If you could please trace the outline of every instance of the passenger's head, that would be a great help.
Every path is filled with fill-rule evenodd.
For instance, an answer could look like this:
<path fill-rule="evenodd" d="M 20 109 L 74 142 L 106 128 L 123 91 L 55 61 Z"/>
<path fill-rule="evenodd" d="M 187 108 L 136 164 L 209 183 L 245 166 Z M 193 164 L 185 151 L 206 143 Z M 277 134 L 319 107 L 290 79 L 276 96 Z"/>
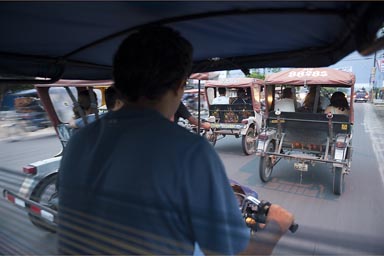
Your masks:
<path fill-rule="evenodd" d="M 339 91 L 337 91 L 333 93 L 330 100 L 330 105 L 338 108 L 342 110 L 349 109 L 349 105 L 344 93 Z"/>
<path fill-rule="evenodd" d="M 157 26 L 154 26 L 141 29 L 131 34 L 123 41 L 114 57 L 113 72 L 115 86 L 121 93 L 125 100 L 135 103 L 140 99 L 157 100 L 161 98 L 167 91 L 172 90 L 176 91 L 182 86 L 190 74 L 192 62 L 192 54 L 193 50 L 191 44 L 177 32 L 170 28 Z"/>
<path fill-rule="evenodd" d="M 224 95 L 225 97 L 226 93 L 226 88 L 222 87 L 218 88 L 219 95 Z"/>
<path fill-rule="evenodd" d="M 307 108 L 312 108 L 314 104 L 315 100 L 316 92 L 316 86 L 310 86 L 309 89 L 309 91 L 304 100 L 304 106 L 309 107 Z"/>
<path fill-rule="evenodd" d="M 246 94 L 246 92 L 243 88 L 239 88 L 237 91 L 237 97 L 242 98 L 244 98 Z"/>
<path fill-rule="evenodd" d="M 92 112 L 91 105 L 91 99 L 90 95 L 89 90 L 83 90 L 79 92 L 78 93 L 78 100 L 77 100 L 80 107 L 85 113 L 85 114 L 89 114 Z M 76 108 L 73 108 L 74 114 L 75 114 L 75 118 L 79 118 L 81 116 Z M 94 96 L 96 107 L 97 105 L 97 96 L 95 92 L 93 90 L 92 92 Z"/>
<path fill-rule="evenodd" d="M 292 89 L 290 88 L 285 88 L 282 93 L 282 98 L 292 98 Z"/>
<path fill-rule="evenodd" d="M 114 111 L 118 110 L 123 106 L 123 102 L 119 99 L 117 91 L 116 91 L 114 86 L 111 86 L 105 90 L 105 98 L 106 106 L 109 111 Z"/>

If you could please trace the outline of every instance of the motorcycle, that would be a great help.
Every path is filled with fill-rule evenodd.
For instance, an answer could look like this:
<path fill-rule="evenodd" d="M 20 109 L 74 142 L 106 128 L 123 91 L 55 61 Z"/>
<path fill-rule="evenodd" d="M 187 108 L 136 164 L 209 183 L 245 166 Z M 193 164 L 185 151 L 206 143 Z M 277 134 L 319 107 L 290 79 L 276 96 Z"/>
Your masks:
<path fill-rule="evenodd" d="M 27 211 L 31 222 L 39 228 L 52 232 L 56 232 L 57 226 L 57 212 L 59 204 L 57 189 L 56 185 L 61 158 L 60 153 L 53 157 L 32 163 L 23 168 L 23 172 L 27 175 L 17 193 L 4 189 L 3 194 L 4 198 L 9 202 Z M 265 221 L 265 215 L 264 218 L 258 216 L 267 214 L 266 206 L 263 201 L 257 202 L 258 194 L 252 190 L 241 185 L 233 181 L 230 182 L 235 194 L 239 201 L 239 210 L 242 211 L 244 218 L 249 220 L 253 219 L 256 221 Z M 52 123 L 64 148 L 70 136 L 65 120 L 64 109 L 72 114 L 72 108 L 66 106 L 57 113 L 49 103 L 44 107 L 51 111 L 47 111 L 51 120 L 58 121 Z M 55 96 L 60 95 L 63 97 L 69 92 L 60 86 L 62 85 L 58 83 L 51 87 L 56 89 L 48 90 L 46 86 L 36 87 L 44 102 L 51 102 L 50 92 Z M 197 132 L 198 128 L 185 122 L 184 126 L 192 132 Z M 210 132 L 200 128 L 199 133 L 204 136 L 209 136 Z M 103 84 L 93 90 L 100 90 L 100 94 L 107 86 Z M 250 225 L 251 230 L 255 230 L 255 226 Z M 85 86 L 79 83 L 78 87 Z M 259 204 L 263 208 L 258 209 Z M 70 100 L 71 96 L 66 98 Z M 61 119 L 58 117 L 59 112 Z"/>
<path fill-rule="evenodd" d="M 55 233 L 57 229 L 57 212 L 59 204 L 58 195 L 56 188 L 57 177 L 56 175 L 47 180 L 43 180 L 44 184 L 37 184 L 36 189 L 40 189 L 40 194 L 36 194 L 29 199 L 23 197 L 6 189 L 3 191 L 3 195 L 6 200 L 14 205 L 27 211 L 30 217 L 31 222 L 36 226 L 47 231 Z M 260 224 L 265 224 L 271 202 L 260 200 L 259 201 L 257 192 L 232 180 L 230 180 L 231 187 L 238 201 L 240 210 L 246 224 L 250 230 L 251 233 L 257 232 L 260 228 Z M 54 185 L 53 191 L 47 199 L 43 200 L 43 198 L 37 198 L 36 196 L 42 197 L 44 191 L 40 188 L 47 188 Z M 292 233 L 296 232 L 299 226 L 294 222 L 289 229 Z"/>

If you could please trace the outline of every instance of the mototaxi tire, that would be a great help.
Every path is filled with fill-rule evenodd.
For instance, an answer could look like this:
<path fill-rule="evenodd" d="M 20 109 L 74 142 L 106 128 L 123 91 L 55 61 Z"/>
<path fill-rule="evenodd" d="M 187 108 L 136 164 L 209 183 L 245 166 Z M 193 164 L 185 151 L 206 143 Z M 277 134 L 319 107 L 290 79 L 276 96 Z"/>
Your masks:
<path fill-rule="evenodd" d="M 246 155 L 250 155 L 256 152 L 256 142 L 255 137 L 258 135 L 255 133 L 255 129 L 253 127 L 249 127 L 245 135 L 242 136 L 242 147 L 243 151 Z M 248 141 L 253 140 L 250 142 Z"/>
<path fill-rule="evenodd" d="M 342 170 L 342 167 L 333 167 L 333 193 L 336 195 L 341 195 L 343 191 L 344 187 L 344 174 Z"/>
<path fill-rule="evenodd" d="M 49 176 L 40 181 L 36 186 L 33 191 L 30 198 L 31 201 L 34 201 L 52 209 L 57 210 L 55 206 L 49 203 L 52 201 L 57 199 L 57 190 L 56 186 L 57 180 L 57 173 Z M 56 233 L 57 225 L 48 221 L 44 221 L 39 218 L 31 213 L 29 213 L 29 218 L 33 225 L 39 228 L 49 232 Z"/>
<path fill-rule="evenodd" d="M 268 182 L 271 178 L 273 167 L 272 159 L 268 156 L 261 156 L 259 160 L 259 173 L 260 179 L 264 182 Z M 275 146 L 273 142 L 271 140 L 268 144 L 266 148 L 266 152 L 272 152 L 275 150 Z"/>

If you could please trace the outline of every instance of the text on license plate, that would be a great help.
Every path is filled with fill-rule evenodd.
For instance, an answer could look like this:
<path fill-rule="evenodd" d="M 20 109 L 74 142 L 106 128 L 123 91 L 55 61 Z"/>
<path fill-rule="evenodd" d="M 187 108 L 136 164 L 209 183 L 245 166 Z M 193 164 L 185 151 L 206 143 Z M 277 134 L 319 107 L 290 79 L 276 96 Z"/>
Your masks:
<path fill-rule="evenodd" d="M 241 129 L 245 126 L 243 124 L 231 123 L 213 123 L 212 125 L 211 123 L 211 128 L 226 129 Z"/>
<path fill-rule="evenodd" d="M 294 163 L 294 169 L 300 171 L 308 171 L 308 164 L 302 163 L 296 162 L 298 163 Z"/>

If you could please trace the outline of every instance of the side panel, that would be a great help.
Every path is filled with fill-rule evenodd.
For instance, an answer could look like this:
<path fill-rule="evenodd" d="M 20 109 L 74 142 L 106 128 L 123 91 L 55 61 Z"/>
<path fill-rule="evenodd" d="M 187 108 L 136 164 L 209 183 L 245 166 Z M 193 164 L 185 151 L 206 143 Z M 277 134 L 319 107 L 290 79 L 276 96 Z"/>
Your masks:
<path fill-rule="evenodd" d="M 50 175 L 57 172 L 60 164 L 61 158 L 62 157 L 53 157 L 55 158 L 51 158 L 44 160 L 36 162 L 30 164 L 31 166 L 35 166 L 38 172 L 34 175 L 28 175 L 24 180 L 19 190 L 19 195 L 26 198 L 29 198 L 32 192 L 35 187 L 41 180 Z"/>

